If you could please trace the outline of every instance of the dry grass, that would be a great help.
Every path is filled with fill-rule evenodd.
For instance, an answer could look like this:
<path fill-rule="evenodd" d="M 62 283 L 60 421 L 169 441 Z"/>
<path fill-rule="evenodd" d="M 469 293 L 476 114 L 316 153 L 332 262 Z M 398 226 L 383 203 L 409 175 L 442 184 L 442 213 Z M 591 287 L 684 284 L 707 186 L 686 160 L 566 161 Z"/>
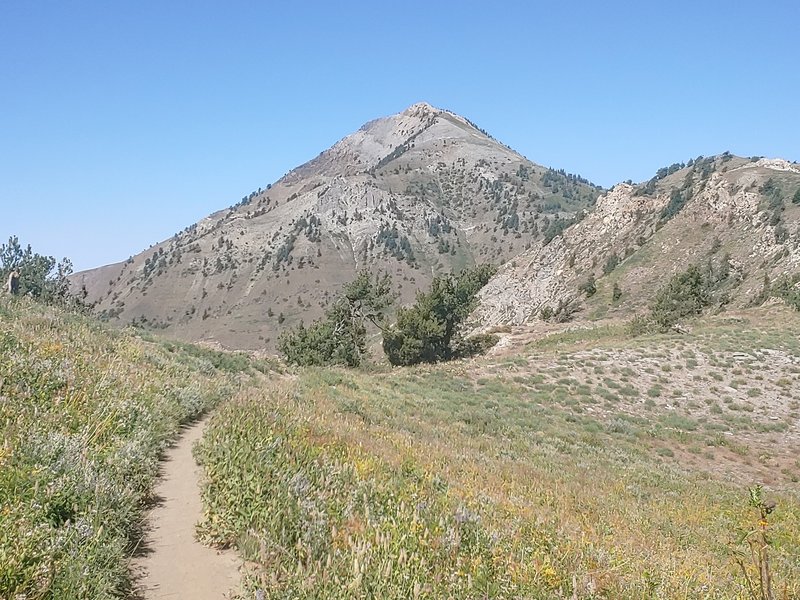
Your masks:
<path fill-rule="evenodd" d="M 758 397 L 733 394 L 733 402 L 764 402 L 763 409 L 792 408 L 779 391 L 797 391 L 797 321 L 784 314 L 774 322 L 762 313 L 753 313 L 753 322 L 710 321 L 691 336 L 661 336 L 631 341 L 615 330 L 574 335 L 533 345 L 521 354 L 458 364 L 368 373 L 327 370 L 301 370 L 296 381 L 246 394 L 215 417 L 201 455 L 212 475 L 205 535 L 218 542 L 238 544 L 253 562 L 251 587 L 271 598 L 439 597 L 722 598 L 746 598 L 746 583 L 732 553 L 757 517 L 748 506 L 746 484 L 763 471 L 771 474 L 778 508 L 770 528 L 776 585 L 793 598 L 800 592 L 800 504 L 791 477 L 774 466 L 775 454 L 762 458 L 761 448 L 793 442 L 794 423 L 775 427 L 759 406 L 742 418 L 731 409 L 711 410 L 708 400 L 719 398 L 711 372 L 727 373 L 738 366 L 736 353 L 770 356 L 751 369 L 749 387 L 763 390 Z"/>

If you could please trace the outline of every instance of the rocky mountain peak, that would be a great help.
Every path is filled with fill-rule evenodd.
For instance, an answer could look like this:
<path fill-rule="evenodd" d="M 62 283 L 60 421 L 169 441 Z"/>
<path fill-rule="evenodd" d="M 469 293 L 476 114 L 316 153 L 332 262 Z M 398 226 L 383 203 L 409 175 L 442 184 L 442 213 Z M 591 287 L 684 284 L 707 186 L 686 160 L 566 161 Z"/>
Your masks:
<path fill-rule="evenodd" d="M 413 104 L 403 111 L 402 110 L 402 114 L 414 115 L 419 116 L 424 116 L 437 113 L 442 112 L 441 109 L 438 109 L 426 102 L 423 101 Z"/>
<path fill-rule="evenodd" d="M 375 119 L 265 189 L 258 190 L 227 210 L 223 209 L 124 263 L 77 275 L 76 282 L 86 287 L 100 314 L 112 321 L 162 329 L 177 337 L 218 342 L 230 347 L 249 348 L 273 347 L 279 332 L 291 325 L 318 317 L 341 287 L 361 268 L 382 269 L 393 275 L 402 302 L 410 299 L 436 275 L 480 262 L 503 263 L 527 249 L 545 244 L 570 224 L 578 213 L 591 207 L 601 190 L 581 177 L 536 165 L 490 137 L 463 117 L 422 102 L 392 116 Z"/>

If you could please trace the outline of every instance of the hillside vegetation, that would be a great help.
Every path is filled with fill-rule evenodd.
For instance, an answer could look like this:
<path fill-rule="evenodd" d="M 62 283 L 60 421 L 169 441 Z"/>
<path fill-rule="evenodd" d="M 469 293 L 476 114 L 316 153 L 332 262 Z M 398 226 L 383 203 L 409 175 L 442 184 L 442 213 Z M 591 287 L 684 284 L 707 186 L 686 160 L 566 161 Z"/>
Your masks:
<path fill-rule="evenodd" d="M 236 372 L 253 369 L 249 360 L 173 343 L 147 342 L 130 331 L 110 331 L 93 320 L 26 300 L 0 295 L 0 599 L 101 599 L 126 597 L 131 588 L 126 559 L 137 549 L 141 513 L 148 500 L 161 451 L 182 425 L 230 395 L 236 384 Z"/>
<path fill-rule="evenodd" d="M 282 598 L 758 598 L 759 568 L 749 545 L 764 534 L 777 599 L 800 595 L 800 476 L 798 423 L 800 412 L 800 315 L 780 305 L 707 317 L 693 323 L 691 334 L 659 333 L 631 338 L 621 325 L 601 325 L 532 335 L 524 329 L 500 330 L 501 341 L 489 357 L 421 367 L 344 369 L 298 368 L 288 376 L 269 373 L 269 365 L 252 357 L 141 337 L 134 330 L 110 331 L 90 319 L 23 300 L 0 298 L 0 598 L 125 598 L 132 590 L 127 559 L 138 550 L 142 511 L 148 503 L 160 452 L 182 424 L 217 406 L 197 455 L 208 477 L 203 493 L 207 516 L 197 530 L 207 543 L 236 547 L 247 561 L 245 597 Z M 765 486 L 762 506 L 777 505 L 765 518 L 749 502 L 748 487 L 758 497 L 757 482 Z"/>
<path fill-rule="evenodd" d="M 707 271 L 714 270 L 711 289 L 714 305 L 740 308 L 764 302 L 764 284 L 800 273 L 800 203 L 800 165 L 782 159 L 742 158 L 726 153 L 717 156 L 702 157 L 663 168 L 645 184 L 620 183 L 601 196 L 585 217 L 543 248 L 532 247 L 506 263 L 481 293 L 481 306 L 474 318 L 482 327 L 538 321 L 590 321 L 603 318 L 625 318 L 641 312 L 672 277 L 693 267 Z"/>
<path fill-rule="evenodd" d="M 759 575 L 748 540 L 758 541 L 760 512 L 748 502 L 755 482 L 768 484 L 766 496 L 778 506 L 764 521 L 776 598 L 795 598 L 800 592 L 800 499 L 797 495 L 800 403 L 800 318 L 785 308 L 775 307 L 698 321 L 692 335 L 658 334 L 630 339 L 622 327 L 604 326 L 524 339 L 511 331 L 513 355 L 503 356 L 502 343 L 493 357 L 426 367 L 371 371 L 306 368 L 290 378 L 247 392 L 215 413 L 199 454 L 210 480 L 204 496 L 209 516 L 200 529 L 209 542 L 236 546 L 250 563 L 249 592 L 263 598 L 758 598 Z"/>

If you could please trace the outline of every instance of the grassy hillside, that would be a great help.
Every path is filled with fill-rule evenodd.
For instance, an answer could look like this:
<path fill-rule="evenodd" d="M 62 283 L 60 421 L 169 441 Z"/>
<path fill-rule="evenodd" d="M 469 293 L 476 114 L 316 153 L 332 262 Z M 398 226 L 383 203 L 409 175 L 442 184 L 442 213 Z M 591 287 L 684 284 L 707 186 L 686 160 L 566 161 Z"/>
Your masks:
<path fill-rule="evenodd" d="M 182 424 L 192 419 L 230 394 L 236 379 L 235 372 L 250 366 L 236 358 L 188 347 L 144 341 L 129 331 L 110 331 L 91 320 L 29 302 L 0 296 L 0 598 L 28 599 L 123 598 L 129 590 L 128 557 L 136 548 L 140 518 L 157 471 L 158 455 Z"/>
<path fill-rule="evenodd" d="M 766 482 L 768 499 L 778 503 L 766 524 L 776 597 L 794 598 L 800 593 L 800 512 L 797 420 L 800 415 L 800 321 L 795 313 L 775 308 L 706 320 L 690 334 L 630 339 L 613 327 L 568 332 L 532 341 L 508 355 L 451 365 L 372 372 L 301 370 L 296 377 L 244 394 L 215 414 L 199 454 L 210 477 L 205 496 L 209 515 L 201 530 L 208 541 L 236 545 L 252 563 L 249 588 L 274 598 L 751 598 L 749 586 L 759 584 L 746 536 L 758 527 L 759 511 L 748 505 L 748 486 Z"/>
<path fill-rule="evenodd" d="M 438 366 L 354 371 L 306 369 L 281 378 L 262 376 L 268 366 L 253 359 L 171 342 L 143 339 L 133 331 L 109 331 L 89 319 L 29 303 L 1 298 L 0 307 L 0 598 L 125 598 L 131 590 L 126 560 L 136 551 L 142 510 L 147 506 L 160 452 L 182 424 L 210 407 L 218 406 L 198 454 L 209 478 L 203 495 L 208 514 L 199 531 L 207 542 L 236 546 L 249 562 L 248 589 L 267 598 L 753 598 L 748 587 L 759 583 L 746 535 L 759 529 L 759 512 L 748 504 L 748 488 L 760 482 L 777 508 L 766 519 L 770 564 L 778 599 L 800 595 L 800 432 L 800 315 L 779 306 L 709 317 L 694 324 L 692 333 L 630 338 L 614 324 L 529 337 L 513 330 L 490 357 Z"/>

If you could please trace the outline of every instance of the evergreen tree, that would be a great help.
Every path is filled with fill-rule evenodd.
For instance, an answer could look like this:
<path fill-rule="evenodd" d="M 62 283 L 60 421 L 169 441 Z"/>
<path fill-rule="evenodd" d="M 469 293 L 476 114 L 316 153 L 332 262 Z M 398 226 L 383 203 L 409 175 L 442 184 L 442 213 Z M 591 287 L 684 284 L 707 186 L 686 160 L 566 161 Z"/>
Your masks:
<path fill-rule="evenodd" d="M 54 257 L 41 255 L 32 251 L 30 244 L 23 248 L 16 236 L 11 236 L 7 244 L 0 245 L 0 280 L 4 285 L 11 271 L 16 269 L 19 273 L 19 294 L 30 296 L 44 302 L 55 302 L 74 301 L 69 292 L 69 276 L 73 272 L 71 260 L 64 258 L 58 263 Z"/>
<path fill-rule="evenodd" d="M 384 331 L 383 349 L 392 365 L 409 365 L 425 362 L 431 363 L 452 359 L 458 355 L 463 342 L 458 328 L 475 307 L 477 293 L 484 287 L 496 270 L 492 265 L 480 265 L 456 275 L 439 276 L 434 279 L 428 292 L 419 292 L 412 307 L 398 309 L 396 325 Z"/>
<path fill-rule="evenodd" d="M 392 303 L 394 299 L 391 290 L 391 277 L 387 274 L 372 275 L 367 271 L 361 271 L 353 281 L 346 285 L 341 295 L 326 312 L 324 316 L 307 327 L 302 323 L 284 333 L 279 340 L 279 347 L 289 364 L 309 366 L 334 365 L 359 366 L 366 354 L 366 320 L 383 330 L 383 313 Z"/>

